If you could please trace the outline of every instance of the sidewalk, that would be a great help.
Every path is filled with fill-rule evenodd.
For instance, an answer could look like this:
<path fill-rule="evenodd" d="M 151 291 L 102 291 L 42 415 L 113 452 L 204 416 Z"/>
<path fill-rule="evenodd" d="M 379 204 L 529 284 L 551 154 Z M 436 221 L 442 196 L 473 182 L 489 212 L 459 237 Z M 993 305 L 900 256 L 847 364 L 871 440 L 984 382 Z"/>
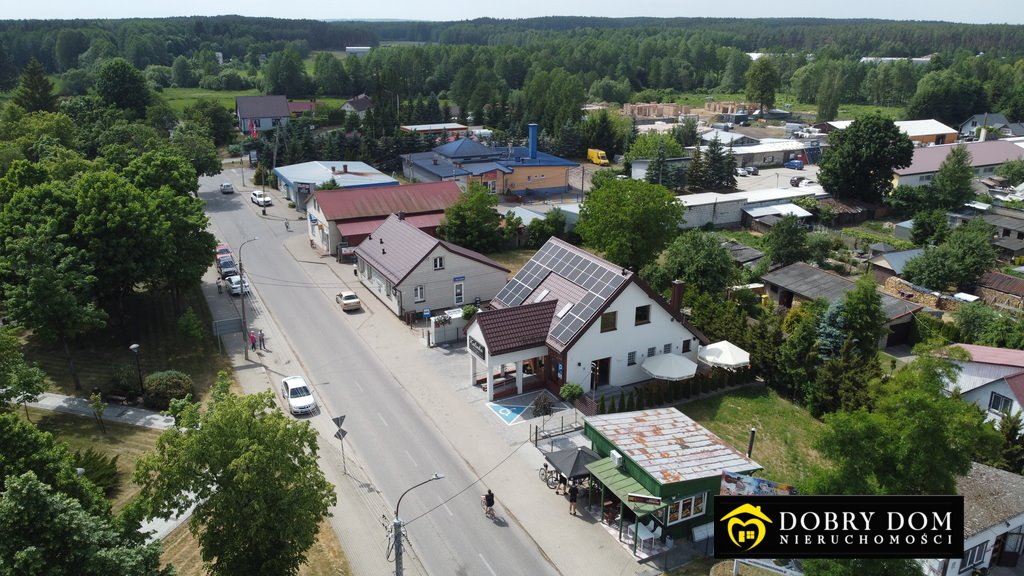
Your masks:
<path fill-rule="evenodd" d="M 105 422 L 138 426 L 160 430 L 165 430 L 173 426 L 174 422 L 172 418 L 150 410 L 128 406 L 109 405 L 104 409 L 103 418 Z M 95 413 L 87 400 L 53 393 L 43 393 L 37 401 L 28 403 L 29 407 L 93 418 Z"/>

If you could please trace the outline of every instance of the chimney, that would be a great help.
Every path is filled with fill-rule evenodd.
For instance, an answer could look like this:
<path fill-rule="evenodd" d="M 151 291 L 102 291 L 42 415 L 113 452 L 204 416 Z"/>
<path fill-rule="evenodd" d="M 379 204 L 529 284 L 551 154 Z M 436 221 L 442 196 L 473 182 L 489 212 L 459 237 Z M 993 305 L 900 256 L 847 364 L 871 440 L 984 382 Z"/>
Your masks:
<path fill-rule="evenodd" d="M 685 283 L 679 280 L 673 280 L 671 284 L 671 289 L 670 306 L 674 312 L 679 312 L 682 307 L 682 299 Z"/>
<path fill-rule="evenodd" d="M 347 164 L 343 164 L 342 166 L 343 170 L 343 173 L 347 174 L 348 172 L 348 168 Z"/>
<path fill-rule="evenodd" d="M 403 211 L 399 211 L 397 214 L 397 218 L 400 220 L 404 220 L 405 218 L 405 214 Z"/>
<path fill-rule="evenodd" d="M 536 160 L 537 158 L 538 125 L 535 123 L 530 123 L 528 126 L 529 142 L 528 144 L 529 156 L 531 160 Z"/>

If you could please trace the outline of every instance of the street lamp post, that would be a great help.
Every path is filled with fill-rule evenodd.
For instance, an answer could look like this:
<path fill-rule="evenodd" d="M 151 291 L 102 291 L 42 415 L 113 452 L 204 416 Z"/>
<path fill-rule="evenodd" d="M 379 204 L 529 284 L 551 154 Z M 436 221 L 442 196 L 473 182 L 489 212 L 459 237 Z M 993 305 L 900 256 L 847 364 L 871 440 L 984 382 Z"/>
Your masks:
<path fill-rule="evenodd" d="M 392 527 L 393 535 L 393 543 L 395 555 L 395 576 L 403 576 L 402 553 L 402 521 L 399 516 L 399 510 L 401 502 L 405 495 L 416 488 L 433 481 L 442 479 L 446 476 L 442 474 L 435 473 L 432 477 L 411 487 L 401 494 L 396 505 Z"/>
<path fill-rule="evenodd" d="M 254 237 L 241 243 L 238 250 L 239 262 L 240 291 L 241 305 L 241 314 L 244 358 L 249 361 L 249 354 L 250 342 L 248 334 L 246 317 L 245 298 L 246 293 L 244 271 L 242 257 L 242 250 L 245 245 L 253 241 L 258 240 L 258 237 Z"/>
<path fill-rule="evenodd" d="M 140 358 L 139 353 L 140 345 L 136 344 L 129 345 L 129 348 L 135 355 L 137 369 L 137 373 L 141 396 L 145 394 L 145 393 L 142 375 L 141 370 Z"/>

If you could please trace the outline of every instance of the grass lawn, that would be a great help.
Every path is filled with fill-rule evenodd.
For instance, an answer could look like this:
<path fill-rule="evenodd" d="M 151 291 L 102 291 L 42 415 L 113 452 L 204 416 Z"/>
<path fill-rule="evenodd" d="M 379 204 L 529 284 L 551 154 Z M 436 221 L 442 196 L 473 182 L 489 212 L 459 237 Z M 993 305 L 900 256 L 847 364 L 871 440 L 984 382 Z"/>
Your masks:
<path fill-rule="evenodd" d="M 299 576 L 348 576 L 351 572 L 339 542 L 329 523 L 325 521 L 321 523 L 317 540 L 307 553 L 307 563 L 302 565 L 298 572 Z M 178 576 L 201 576 L 205 574 L 198 544 L 185 523 L 174 530 L 164 540 L 164 547 L 162 557 L 164 564 L 173 564 L 177 571 Z"/>
<path fill-rule="evenodd" d="M 765 247 L 764 242 L 765 238 L 763 234 L 756 234 L 746 230 L 718 230 L 714 232 L 722 237 L 733 240 L 749 247 L 763 250 Z"/>
<path fill-rule="evenodd" d="M 213 99 L 226 108 L 235 110 L 235 96 L 257 96 L 262 94 L 256 89 L 241 91 L 217 91 L 198 88 L 184 88 L 174 87 L 164 89 L 159 94 L 171 107 L 174 111 L 180 114 L 186 106 L 202 99 Z"/>
<path fill-rule="evenodd" d="M 130 477 L 140 456 L 146 452 L 153 450 L 161 431 L 142 427 L 106 423 L 106 434 L 102 433 L 94 419 L 49 411 L 29 408 L 30 419 L 37 427 L 52 434 L 59 440 L 66 443 L 72 452 L 83 451 L 90 448 L 109 456 L 118 455 L 118 467 L 119 487 L 110 497 L 115 512 L 121 510 L 139 491 L 139 487 L 131 482 Z M 24 418 L 24 409 L 18 409 L 17 413 Z"/>
<path fill-rule="evenodd" d="M 510 276 L 514 276 L 533 256 L 537 250 L 529 249 L 517 249 L 515 250 L 510 250 L 489 254 L 487 256 L 510 270 Z"/>
<path fill-rule="evenodd" d="M 759 386 L 749 386 L 717 396 L 678 405 L 680 410 L 720 437 L 737 450 L 745 452 L 751 426 L 757 429 L 752 458 L 765 468 L 758 476 L 783 483 L 800 485 L 808 476 L 809 469 L 826 464 L 823 457 L 812 448 L 813 440 L 822 425 L 805 410 L 781 398 L 775 392 Z"/>
<path fill-rule="evenodd" d="M 199 343 L 180 337 L 177 327 L 177 320 L 168 297 L 140 294 L 126 300 L 124 327 L 119 325 L 118 320 L 111 318 L 105 328 L 85 335 L 71 344 L 72 353 L 82 386 L 82 392 L 76 394 L 68 365 L 61 347 L 27 333 L 24 339 L 23 351 L 28 362 L 38 364 L 47 374 L 51 391 L 86 397 L 94 386 L 106 392 L 120 388 L 138 389 L 136 358 L 128 347 L 135 342 L 140 345 L 138 358 L 143 376 L 153 372 L 174 369 L 188 374 L 193 380 L 197 400 L 205 399 L 218 371 L 230 369 L 227 359 L 218 353 L 216 342 L 210 334 L 210 314 L 198 288 L 182 296 L 182 311 L 191 306 L 196 313 L 204 332 L 204 340 Z"/>

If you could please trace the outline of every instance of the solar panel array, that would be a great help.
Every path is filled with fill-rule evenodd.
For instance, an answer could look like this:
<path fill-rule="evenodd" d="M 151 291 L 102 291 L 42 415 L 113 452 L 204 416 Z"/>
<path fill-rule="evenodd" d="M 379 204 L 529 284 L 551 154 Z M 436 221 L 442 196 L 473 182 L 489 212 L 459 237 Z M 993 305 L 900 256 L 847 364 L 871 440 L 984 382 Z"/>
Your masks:
<path fill-rule="evenodd" d="M 559 243 L 550 240 L 538 252 L 495 297 L 509 307 L 521 305 L 548 275 L 552 272 L 585 289 L 587 293 L 580 302 L 576 302 L 565 316 L 557 320 L 551 331 L 551 336 L 564 345 L 588 322 L 625 281 L 627 277 L 610 270 L 598 263 L 591 257 L 582 255 Z"/>

